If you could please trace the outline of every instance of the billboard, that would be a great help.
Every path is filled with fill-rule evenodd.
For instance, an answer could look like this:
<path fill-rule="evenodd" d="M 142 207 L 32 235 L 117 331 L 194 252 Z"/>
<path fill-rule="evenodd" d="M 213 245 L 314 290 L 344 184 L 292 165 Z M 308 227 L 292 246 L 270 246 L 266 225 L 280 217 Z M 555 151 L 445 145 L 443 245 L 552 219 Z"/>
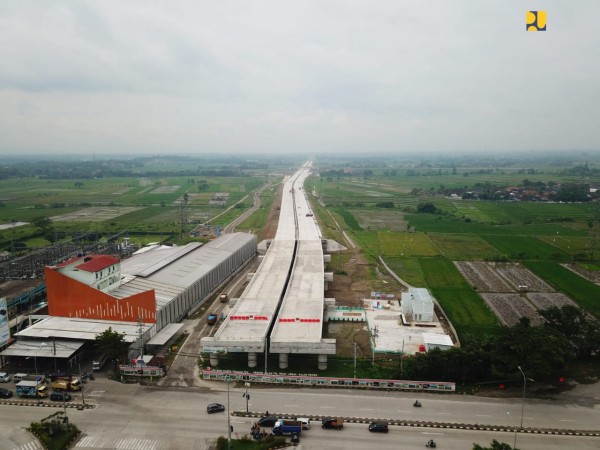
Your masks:
<path fill-rule="evenodd" d="M 0 298 L 0 346 L 4 346 L 8 343 L 10 336 L 9 320 L 8 316 L 7 303 L 6 298 Z"/>

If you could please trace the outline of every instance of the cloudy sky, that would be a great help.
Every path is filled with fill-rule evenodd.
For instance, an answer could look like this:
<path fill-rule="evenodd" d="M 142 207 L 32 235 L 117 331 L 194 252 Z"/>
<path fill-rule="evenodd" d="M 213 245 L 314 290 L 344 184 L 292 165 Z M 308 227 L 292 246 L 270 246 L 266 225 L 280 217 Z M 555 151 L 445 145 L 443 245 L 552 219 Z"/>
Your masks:
<path fill-rule="evenodd" d="M 35 153 L 92 155 L 178 153 L 319 153 L 527 151 L 572 150 L 600 151 L 600 0 L 268 0 L 244 1 L 72 0 L 51 1 L 1 0 L 0 9 L 0 153 Z M 524 31 L 526 10 L 547 10 L 547 32 L 532 33 Z"/>

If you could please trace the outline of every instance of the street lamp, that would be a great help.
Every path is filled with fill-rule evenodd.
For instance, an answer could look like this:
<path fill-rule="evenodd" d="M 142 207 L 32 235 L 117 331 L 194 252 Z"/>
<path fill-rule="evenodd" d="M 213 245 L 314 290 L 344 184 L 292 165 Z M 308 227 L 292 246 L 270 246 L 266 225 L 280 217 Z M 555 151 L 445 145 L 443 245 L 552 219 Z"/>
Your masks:
<path fill-rule="evenodd" d="M 521 366 L 517 366 L 517 367 L 521 373 L 523 378 L 523 384 L 522 405 L 521 416 L 519 429 L 522 430 L 523 428 L 524 408 L 525 404 L 525 400 L 526 388 L 527 380 L 531 381 L 535 381 L 533 379 L 529 378 L 526 377 L 523 370 L 522 370 Z M 515 435 L 514 439 L 513 450 L 516 449 L 517 431 L 516 429 L 515 431 Z"/>
<path fill-rule="evenodd" d="M 230 422 L 230 392 L 229 388 L 230 378 L 228 375 L 226 379 L 227 383 L 227 415 L 228 437 L 228 450 L 231 450 L 231 427 L 232 429 Z"/>

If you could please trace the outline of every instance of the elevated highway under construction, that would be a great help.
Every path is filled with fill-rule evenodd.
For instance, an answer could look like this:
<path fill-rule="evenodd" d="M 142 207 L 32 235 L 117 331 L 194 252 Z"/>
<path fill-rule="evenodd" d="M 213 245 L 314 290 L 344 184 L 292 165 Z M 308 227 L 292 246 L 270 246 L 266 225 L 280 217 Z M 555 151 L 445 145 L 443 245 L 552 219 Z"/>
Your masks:
<path fill-rule="evenodd" d="M 303 188 L 304 181 L 310 175 L 311 163 L 307 163 L 284 182 L 278 230 L 259 267 L 218 331 L 211 337 L 202 338 L 203 351 L 211 354 L 211 365 L 217 366 L 219 353 L 248 353 L 248 367 L 256 368 L 258 355 L 264 355 L 265 361 L 269 353 L 279 354 L 279 368 L 287 368 L 289 354 L 308 354 L 317 355 L 319 369 L 324 370 L 327 366 L 327 355 L 333 355 L 336 351 L 335 339 L 324 339 L 321 334 L 323 330 L 325 279 L 322 238 Z"/>

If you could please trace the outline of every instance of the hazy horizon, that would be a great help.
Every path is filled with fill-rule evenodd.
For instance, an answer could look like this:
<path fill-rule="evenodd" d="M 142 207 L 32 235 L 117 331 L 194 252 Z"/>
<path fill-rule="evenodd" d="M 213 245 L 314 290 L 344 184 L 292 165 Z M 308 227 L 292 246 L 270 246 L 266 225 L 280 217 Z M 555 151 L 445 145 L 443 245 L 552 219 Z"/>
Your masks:
<path fill-rule="evenodd" d="M 599 153 L 600 129 L 597 124 L 600 81 L 600 31 L 595 22 L 600 12 L 600 1 L 537 0 L 526 3 L 516 0 L 469 1 L 465 0 L 329 1 L 199 2 L 185 1 L 173 3 L 67 0 L 59 3 L 7 1 L 0 6 L 0 44 L 3 56 L 0 66 L 0 153 L 4 155 L 95 158 L 162 155 L 243 154 L 406 154 L 443 155 L 494 152 L 535 154 L 545 152 Z M 530 33 L 525 31 L 526 10 L 547 10 L 547 32 Z"/>

